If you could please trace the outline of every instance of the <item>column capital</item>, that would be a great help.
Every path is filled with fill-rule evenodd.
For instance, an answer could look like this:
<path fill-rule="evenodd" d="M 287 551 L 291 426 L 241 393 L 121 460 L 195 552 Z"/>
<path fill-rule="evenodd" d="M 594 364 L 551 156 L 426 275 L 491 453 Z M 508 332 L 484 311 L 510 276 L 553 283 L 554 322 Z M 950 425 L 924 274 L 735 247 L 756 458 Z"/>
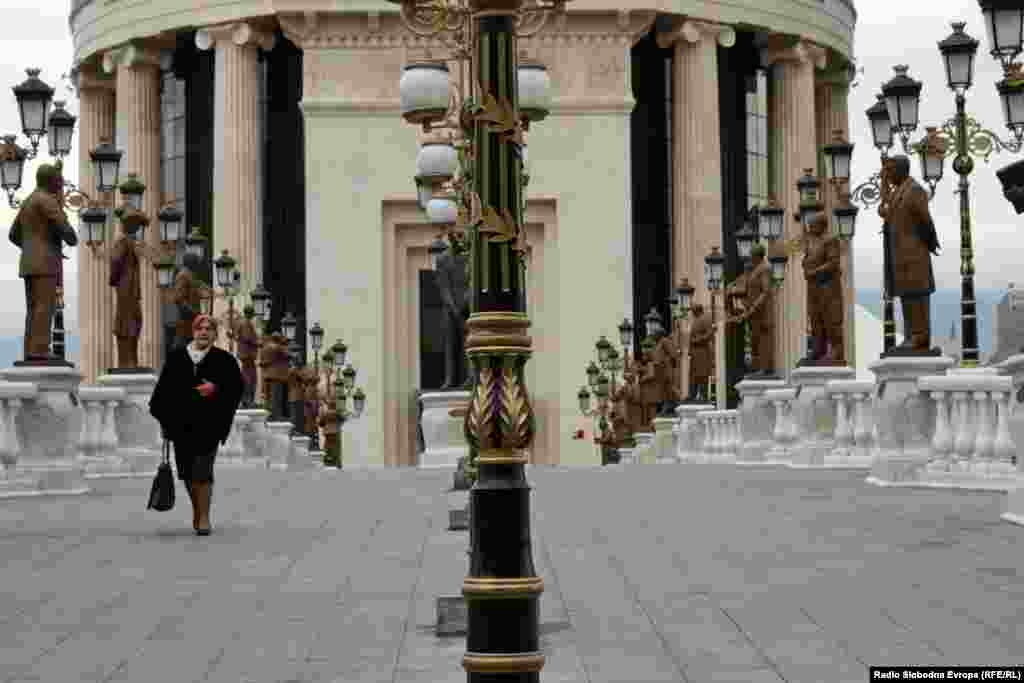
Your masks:
<path fill-rule="evenodd" d="M 195 43 L 197 48 L 201 50 L 209 50 L 214 48 L 217 42 L 221 41 L 225 42 L 229 41 L 239 46 L 254 45 L 264 50 L 273 49 L 275 38 L 273 33 L 250 22 L 235 22 L 201 28 L 196 32 Z"/>
<path fill-rule="evenodd" d="M 72 69 L 69 75 L 71 81 L 76 90 L 76 94 L 80 96 L 83 91 L 90 90 L 105 90 L 111 92 L 116 91 L 116 81 L 105 74 L 96 69 L 95 65 L 87 65 L 79 64 Z"/>
<path fill-rule="evenodd" d="M 687 19 L 678 23 L 671 30 L 657 33 L 656 42 L 660 48 L 669 48 L 681 39 L 689 43 L 694 44 L 706 38 L 715 40 L 719 46 L 729 48 L 736 44 L 736 31 L 729 25 Z"/>
<path fill-rule="evenodd" d="M 114 73 L 118 68 L 161 67 L 164 63 L 164 56 L 161 51 L 134 43 L 128 43 L 106 51 L 102 56 L 102 67 L 104 72 L 108 74 Z"/>
<path fill-rule="evenodd" d="M 827 69 L 816 74 L 815 81 L 816 87 L 826 87 L 831 86 L 835 87 L 848 88 L 856 79 L 856 75 L 848 63 L 828 69 Z"/>
<path fill-rule="evenodd" d="M 818 69 L 824 69 L 827 62 L 827 51 L 822 47 L 802 40 L 788 46 L 774 45 L 762 49 L 762 62 L 766 67 L 783 62 L 796 62 L 811 65 Z"/>

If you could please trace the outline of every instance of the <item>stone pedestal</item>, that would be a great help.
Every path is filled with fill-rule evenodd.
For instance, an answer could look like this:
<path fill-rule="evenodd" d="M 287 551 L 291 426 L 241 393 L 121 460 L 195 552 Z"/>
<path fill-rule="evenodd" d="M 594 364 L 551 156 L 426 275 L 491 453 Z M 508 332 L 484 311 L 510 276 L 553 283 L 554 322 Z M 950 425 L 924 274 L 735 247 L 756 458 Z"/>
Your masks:
<path fill-rule="evenodd" d="M 700 458 L 700 453 L 703 446 L 704 432 L 701 424 L 697 418 L 698 412 L 714 410 L 714 406 L 710 404 L 696 403 L 683 403 L 676 408 L 676 413 L 679 419 L 679 433 L 677 441 L 677 456 L 680 462 L 697 462 Z"/>
<path fill-rule="evenodd" d="M 620 456 L 619 465 L 630 465 L 636 463 L 635 448 L 620 448 L 619 451 Z"/>
<path fill-rule="evenodd" d="M 268 437 L 267 422 L 270 412 L 262 409 L 241 409 L 236 412 L 236 420 L 232 432 L 237 432 L 241 443 L 241 451 L 240 464 L 264 467 L 268 466 L 267 449 Z"/>
<path fill-rule="evenodd" d="M 635 446 L 633 454 L 633 462 L 639 464 L 651 464 L 655 462 L 654 445 L 655 434 L 651 432 L 634 433 Z"/>
<path fill-rule="evenodd" d="M 929 458 L 934 409 L 927 398 L 920 395 L 917 383 L 920 377 L 943 374 L 955 363 L 950 357 L 885 357 L 871 364 L 868 368 L 875 374 L 877 386 L 873 400 L 873 409 L 876 432 L 874 458 L 870 475 L 866 481 L 879 484 L 913 481 L 916 477 L 916 470 L 925 465 Z"/>
<path fill-rule="evenodd" d="M 118 373 L 104 375 L 98 378 L 99 386 L 119 388 L 124 391 L 124 398 L 118 405 L 115 412 L 118 444 L 117 453 L 132 472 L 152 475 L 155 471 L 161 456 L 162 437 L 159 423 L 149 412 L 149 402 L 158 379 L 157 375 L 149 373 L 139 374 Z"/>
<path fill-rule="evenodd" d="M 1024 352 L 1010 357 L 998 366 L 999 372 L 1011 376 L 1013 380 L 1013 400 L 1014 410 L 1011 411 L 1008 419 L 1010 435 L 1015 444 L 1020 448 L 1024 448 Z M 1016 457 L 1016 465 L 1020 474 L 1024 475 L 1024 458 L 1019 453 Z"/>
<path fill-rule="evenodd" d="M 786 383 L 781 380 L 751 380 L 745 379 L 737 384 L 736 388 L 741 398 L 739 413 L 741 440 L 738 456 L 740 462 L 763 463 L 773 444 L 773 433 L 775 413 L 774 406 L 764 395 L 766 391 L 786 388 Z"/>
<path fill-rule="evenodd" d="M 244 440 L 244 432 L 248 429 L 250 417 L 239 413 L 242 411 L 237 411 L 226 442 L 220 447 L 217 458 L 217 464 L 232 465 L 246 464 Z"/>
<path fill-rule="evenodd" d="M 1000 518 L 1007 521 L 1024 526 L 1024 487 L 1009 491 L 1005 497 L 1004 511 Z"/>
<path fill-rule="evenodd" d="M 470 392 L 466 391 L 425 392 L 419 398 L 422 408 L 421 425 L 425 449 L 419 456 L 419 468 L 455 468 L 460 457 L 468 456 L 469 450 L 463 431 L 464 416 L 470 400 Z"/>
<path fill-rule="evenodd" d="M 305 471 L 314 469 L 314 463 L 310 456 L 310 437 L 302 435 L 290 437 L 290 448 L 287 463 L 287 469 L 290 471 Z"/>
<path fill-rule="evenodd" d="M 86 478 L 145 476 L 146 473 L 133 472 L 130 461 L 126 460 L 119 451 L 119 443 L 116 414 L 117 407 L 126 399 L 125 391 L 119 387 L 81 386 L 78 395 L 82 415 L 82 423 L 78 445 L 78 462 Z"/>
<path fill-rule="evenodd" d="M 794 467 L 821 467 L 825 465 L 825 456 L 831 454 L 834 447 L 835 413 L 833 401 L 826 391 L 826 384 L 830 381 L 855 379 L 856 371 L 848 367 L 820 366 L 807 366 L 794 369 L 791 374 L 791 382 L 797 390 L 797 395 L 793 403 L 793 418 L 796 429 L 796 439 L 790 464 Z"/>
<path fill-rule="evenodd" d="M 6 412 L 9 422 L 8 436 L 12 443 L 15 462 L 13 468 L 8 467 L 8 487 L 10 495 L 40 494 L 82 494 L 88 491 L 81 469 L 76 461 L 82 418 L 77 393 L 82 376 L 75 368 L 54 366 L 23 366 L 0 370 L 0 379 L 20 385 L 5 390 L 9 396 L 5 401 L 10 407 Z M 27 385 L 35 385 L 35 396 L 32 391 Z"/>
<path fill-rule="evenodd" d="M 655 429 L 654 446 L 654 461 L 659 464 L 672 463 L 678 462 L 677 455 L 677 449 L 675 441 L 676 437 L 673 431 L 677 424 L 677 418 L 668 418 L 661 417 L 653 419 L 653 424 Z"/>
<path fill-rule="evenodd" d="M 290 433 L 293 427 L 290 421 L 266 422 L 267 436 L 265 453 L 268 468 L 278 470 L 287 470 L 291 448 Z"/>

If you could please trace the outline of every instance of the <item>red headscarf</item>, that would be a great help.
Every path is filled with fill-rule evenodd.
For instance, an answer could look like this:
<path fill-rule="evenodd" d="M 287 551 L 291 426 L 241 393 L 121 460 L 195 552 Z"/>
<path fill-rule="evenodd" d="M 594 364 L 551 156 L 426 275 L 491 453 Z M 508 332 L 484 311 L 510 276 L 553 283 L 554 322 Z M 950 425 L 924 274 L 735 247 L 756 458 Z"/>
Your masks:
<path fill-rule="evenodd" d="M 210 315 L 200 314 L 193 319 L 192 326 L 193 335 L 203 323 L 209 323 L 216 333 L 217 323 Z"/>

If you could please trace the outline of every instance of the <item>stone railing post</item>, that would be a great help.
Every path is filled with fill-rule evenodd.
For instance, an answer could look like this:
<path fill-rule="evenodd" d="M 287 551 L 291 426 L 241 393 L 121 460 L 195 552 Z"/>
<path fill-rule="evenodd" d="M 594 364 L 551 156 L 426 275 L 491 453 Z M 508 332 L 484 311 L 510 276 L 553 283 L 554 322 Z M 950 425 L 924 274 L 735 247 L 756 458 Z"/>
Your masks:
<path fill-rule="evenodd" d="M 796 388 L 773 389 L 765 392 L 765 398 L 771 402 L 775 409 L 775 421 L 773 431 L 773 445 L 767 455 L 767 461 L 772 463 L 785 464 L 789 463 L 792 457 L 791 446 L 795 439 L 795 425 L 792 420 L 792 404 L 796 398 L 797 392 Z"/>
<path fill-rule="evenodd" d="M 874 432 L 871 416 L 870 402 L 873 394 L 873 383 L 868 383 L 872 386 L 866 391 L 853 394 L 854 408 L 854 438 L 855 448 L 849 457 L 856 463 L 862 463 L 867 467 L 871 466 L 873 456 L 872 451 Z"/>
<path fill-rule="evenodd" d="M 875 385 L 871 380 L 830 380 L 826 385 L 826 394 L 834 400 L 835 408 L 834 449 L 824 458 L 824 464 L 830 467 L 870 468 L 871 460 L 868 452 L 858 451 L 857 440 L 858 419 L 863 420 L 866 412 L 863 403 L 872 394 Z M 868 432 L 861 436 L 864 445 L 870 434 L 865 425 L 862 429 Z M 860 413 L 858 417 L 858 404 Z"/>
<path fill-rule="evenodd" d="M 655 433 L 653 446 L 654 450 L 654 462 L 661 464 L 677 462 L 676 453 L 676 446 L 672 432 L 677 423 L 676 418 L 655 418 L 653 422 Z"/>
<path fill-rule="evenodd" d="M 131 463 L 118 452 L 118 445 L 116 419 L 116 408 L 126 397 L 125 391 L 120 387 L 82 386 L 78 394 L 82 412 L 82 427 L 79 442 L 79 451 L 78 462 L 87 478 L 130 476 L 137 473 L 132 470 Z"/>
<path fill-rule="evenodd" d="M 679 418 L 679 437 L 677 444 L 678 459 L 682 462 L 693 462 L 698 460 L 700 451 L 703 441 L 703 427 L 697 417 L 699 412 L 712 409 L 714 407 L 708 404 L 685 403 L 677 407 L 676 413 Z"/>
<path fill-rule="evenodd" d="M 772 405 L 765 397 L 766 391 L 785 388 L 785 382 L 780 380 L 745 380 L 737 383 L 736 388 L 741 397 L 740 414 L 739 418 L 742 437 L 741 449 L 738 455 L 739 460 L 746 462 L 762 462 L 773 443 L 772 435 L 774 423 L 774 413 Z"/>

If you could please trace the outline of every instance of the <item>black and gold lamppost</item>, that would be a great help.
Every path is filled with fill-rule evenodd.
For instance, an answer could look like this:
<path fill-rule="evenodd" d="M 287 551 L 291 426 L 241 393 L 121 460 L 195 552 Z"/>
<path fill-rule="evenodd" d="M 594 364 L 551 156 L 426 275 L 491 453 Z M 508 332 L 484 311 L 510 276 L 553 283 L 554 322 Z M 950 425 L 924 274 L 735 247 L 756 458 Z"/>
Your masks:
<path fill-rule="evenodd" d="M 539 598 L 544 586 L 532 562 L 528 485 L 524 469 L 535 434 L 535 418 L 525 385 L 524 366 L 532 351 L 525 297 L 522 155 L 525 127 L 547 114 L 546 89 L 550 82 L 545 71 L 520 68 L 517 40 L 540 30 L 549 15 L 564 9 L 565 0 L 401 0 L 401 17 L 410 31 L 423 36 L 444 37 L 457 45 L 453 58 L 459 63 L 460 81 L 471 87 L 452 98 L 446 68 L 406 69 L 400 84 L 403 116 L 410 122 L 429 126 L 449 118 L 468 144 L 460 147 L 459 228 L 466 236 L 471 275 L 470 310 L 465 347 L 473 373 L 471 397 L 464 428 L 471 450 L 477 452 L 478 477 L 471 491 L 470 568 L 462 586 L 467 605 L 467 651 L 461 663 L 473 683 L 538 682 L 544 662 L 539 635 Z"/>
<path fill-rule="evenodd" d="M 356 369 L 348 363 L 334 380 L 335 411 L 338 426 L 336 466 L 340 469 L 342 465 L 342 456 L 343 430 L 346 422 L 360 418 L 364 411 L 366 400 L 366 395 L 363 389 L 358 387 L 353 390 L 357 373 Z M 352 398 L 352 409 L 348 407 L 348 398 Z M 334 362 L 337 366 L 337 358 Z"/>
<path fill-rule="evenodd" d="M 716 297 L 723 284 L 725 260 L 718 247 L 714 245 L 709 255 L 705 257 L 705 283 L 710 295 L 710 312 L 712 320 L 712 328 L 716 326 Z M 715 381 L 711 385 L 716 395 L 712 397 L 715 401 L 718 409 L 724 409 L 726 392 L 721 382 L 718 354 L 720 341 L 716 330 L 715 353 L 712 358 Z"/>
<path fill-rule="evenodd" d="M 974 60 L 979 42 L 964 32 L 965 22 L 952 22 L 953 32 L 937 45 L 945 63 L 947 84 L 955 96 L 956 114 L 938 127 L 928 128 L 925 138 L 911 145 L 908 137 L 917 128 L 921 85 L 907 76 L 907 66 L 895 66 L 896 76 L 883 86 L 889 117 L 893 127 L 900 135 L 904 150 L 911 150 L 920 155 L 923 174 L 933 192 L 943 174 L 943 164 L 946 156 L 954 156 L 953 168 L 960 178 L 956 191 L 960 199 L 961 308 L 962 352 L 961 367 L 976 367 L 979 358 L 974 276 L 974 256 L 969 196 L 969 176 L 975 166 L 972 157 L 978 156 L 987 161 L 994 151 L 1020 152 L 1022 127 L 1010 125 L 1015 117 L 1009 111 L 1007 123 L 1016 136 L 1013 141 L 1005 141 L 966 114 L 966 94 L 973 82 Z M 1012 49 L 1005 41 L 1009 24 L 1003 20 L 1007 16 L 1019 18 L 1020 13 L 1007 15 L 999 12 L 1004 8 L 1019 7 L 1020 2 L 998 2 L 992 0 L 981 3 L 993 41 L 993 53 L 1010 66 Z M 1014 79 L 1012 69 L 1007 69 L 1008 77 L 1000 93 L 1004 101 L 1004 110 L 1020 102 L 1021 87 Z"/>

